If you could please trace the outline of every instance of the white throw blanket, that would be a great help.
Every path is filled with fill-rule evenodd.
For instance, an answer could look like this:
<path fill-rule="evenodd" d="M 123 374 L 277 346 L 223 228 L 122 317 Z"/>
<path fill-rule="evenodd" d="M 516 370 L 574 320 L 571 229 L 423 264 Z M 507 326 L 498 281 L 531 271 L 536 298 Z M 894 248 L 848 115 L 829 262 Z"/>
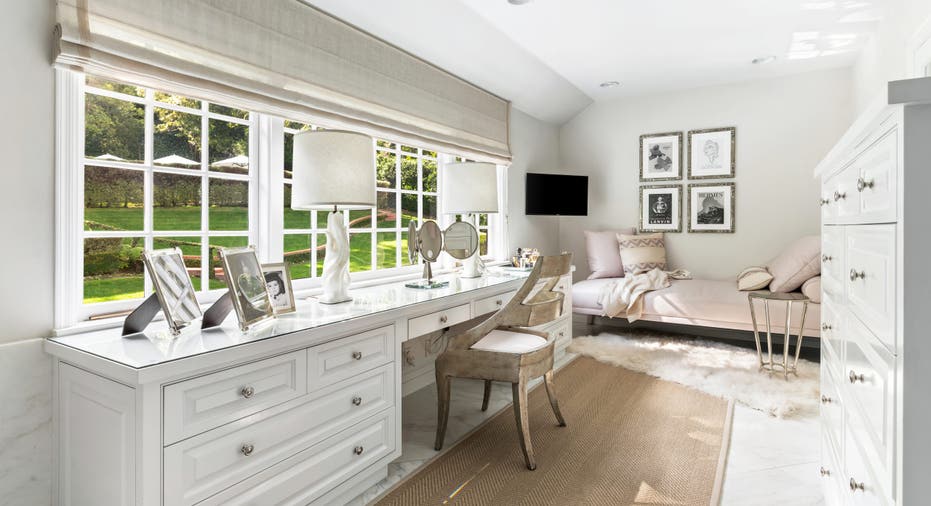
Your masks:
<path fill-rule="evenodd" d="M 650 271 L 625 276 L 614 281 L 604 287 L 599 297 L 599 302 L 603 309 L 603 316 L 614 317 L 625 314 L 629 322 L 634 322 L 642 316 L 643 306 L 643 295 L 650 291 L 666 288 L 670 286 L 670 279 L 691 279 L 690 272 L 682 269 L 667 272 L 656 268 Z"/>

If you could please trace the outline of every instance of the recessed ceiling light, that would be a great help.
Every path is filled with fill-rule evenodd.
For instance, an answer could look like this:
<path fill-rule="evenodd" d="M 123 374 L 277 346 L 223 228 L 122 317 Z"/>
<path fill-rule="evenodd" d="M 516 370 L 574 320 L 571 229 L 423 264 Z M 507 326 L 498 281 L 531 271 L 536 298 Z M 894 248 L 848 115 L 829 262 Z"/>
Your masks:
<path fill-rule="evenodd" d="M 776 60 L 776 56 L 770 55 L 766 56 L 760 57 L 752 59 L 752 64 L 765 64 L 770 63 Z"/>
<path fill-rule="evenodd" d="M 620 85 L 620 82 L 616 81 L 606 81 L 601 83 L 598 85 L 602 88 L 607 88 L 616 87 Z"/>
<path fill-rule="evenodd" d="M 522 5 L 530 3 L 533 0 L 508 0 L 508 3 L 512 5 Z"/>

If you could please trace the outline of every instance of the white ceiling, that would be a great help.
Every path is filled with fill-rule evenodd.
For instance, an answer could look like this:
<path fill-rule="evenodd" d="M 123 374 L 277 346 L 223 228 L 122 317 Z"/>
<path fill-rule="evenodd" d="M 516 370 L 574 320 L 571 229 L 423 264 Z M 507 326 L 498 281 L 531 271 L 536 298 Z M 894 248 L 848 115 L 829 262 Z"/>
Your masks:
<path fill-rule="evenodd" d="M 594 101 L 785 75 L 852 64 L 866 39 L 875 31 L 886 0 L 534 0 L 520 7 L 502 0 L 304 0 L 320 8 L 509 100 L 517 108 L 543 120 L 558 124 L 566 121 Z M 773 55 L 778 59 L 766 65 L 751 65 L 752 58 Z M 621 81 L 619 88 L 599 88 L 601 81 Z"/>

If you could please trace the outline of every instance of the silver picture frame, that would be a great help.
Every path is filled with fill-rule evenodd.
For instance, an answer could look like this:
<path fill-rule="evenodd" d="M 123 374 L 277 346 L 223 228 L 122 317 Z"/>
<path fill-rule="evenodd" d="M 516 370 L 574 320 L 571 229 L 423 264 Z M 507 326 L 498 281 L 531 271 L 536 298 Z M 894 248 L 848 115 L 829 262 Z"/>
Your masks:
<path fill-rule="evenodd" d="M 154 290 L 165 318 L 173 335 L 178 335 L 180 331 L 204 315 L 196 297 L 196 293 L 186 267 L 181 250 L 177 248 L 168 248 L 143 252 L 143 260 L 153 284 Z"/>
<path fill-rule="evenodd" d="M 682 206 L 683 198 L 682 194 L 683 186 L 679 185 L 647 185 L 639 187 L 639 208 L 640 212 L 639 227 L 639 232 L 658 232 L 677 233 L 682 232 Z M 659 223 L 666 220 L 670 223 Z"/>
<path fill-rule="evenodd" d="M 224 266 L 224 274 L 231 299 L 242 331 L 246 331 L 255 325 L 270 319 L 274 317 L 274 310 L 268 294 L 263 272 L 254 248 L 250 246 L 239 248 L 220 248 L 219 252 Z"/>
<path fill-rule="evenodd" d="M 736 170 L 736 127 L 725 127 L 695 130 L 688 131 L 688 179 L 719 179 L 734 178 Z"/>
<path fill-rule="evenodd" d="M 683 175 L 682 167 L 683 149 L 683 132 L 667 132 L 666 133 L 646 134 L 640 136 L 639 145 L 639 154 L 640 182 L 678 181 L 682 179 Z M 657 164 L 665 164 L 662 170 L 657 168 Z"/>
<path fill-rule="evenodd" d="M 688 206 L 686 210 L 688 218 L 688 233 L 735 233 L 736 182 L 721 182 L 719 183 L 697 183 L 688 185 Z"/>
<path fill-rule="evenodd" d="M 291 313 L 296 311 L 295 299 L 290 274 L 289 264 L 283 263 L 276 263 L 262 264 L 261 267 L 273 309 L 275 315 Z M 276 288 L 276 292 L 271 291 L 274 284 Z"/>

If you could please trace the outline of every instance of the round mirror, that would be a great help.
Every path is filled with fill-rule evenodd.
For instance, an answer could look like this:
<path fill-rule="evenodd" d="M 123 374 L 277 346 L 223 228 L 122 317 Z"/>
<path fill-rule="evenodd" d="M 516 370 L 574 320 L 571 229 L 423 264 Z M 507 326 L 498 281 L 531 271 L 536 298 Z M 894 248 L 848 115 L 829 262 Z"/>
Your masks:
<path fill-rule="evenodd" d="M 463 260 L 472 256 L 479 247 L 479 235 L 475 227 L 471 223 L 460 221 L 452 224 L 445 230 L 444 237 L 445 249 L 449 255 L 458 260 Z"/>
<path fill-rule="evenodd" d="M 417 220 L 414 219 L 409 222 L 408 231 L 408 238 L 407 243 L 409 260 L 411 264 L 419 264 L 419 243 L 417 225 Z"/>
<path fill-rule="evenodd" d="M 443 249 L 443 234 L 440 228 L 436 222 L 432 220 L 426 220 L 421 226 L 418 233 L 418 248 L 422 257 L 429 262 L 435 262 L 438 258 Z"/>

